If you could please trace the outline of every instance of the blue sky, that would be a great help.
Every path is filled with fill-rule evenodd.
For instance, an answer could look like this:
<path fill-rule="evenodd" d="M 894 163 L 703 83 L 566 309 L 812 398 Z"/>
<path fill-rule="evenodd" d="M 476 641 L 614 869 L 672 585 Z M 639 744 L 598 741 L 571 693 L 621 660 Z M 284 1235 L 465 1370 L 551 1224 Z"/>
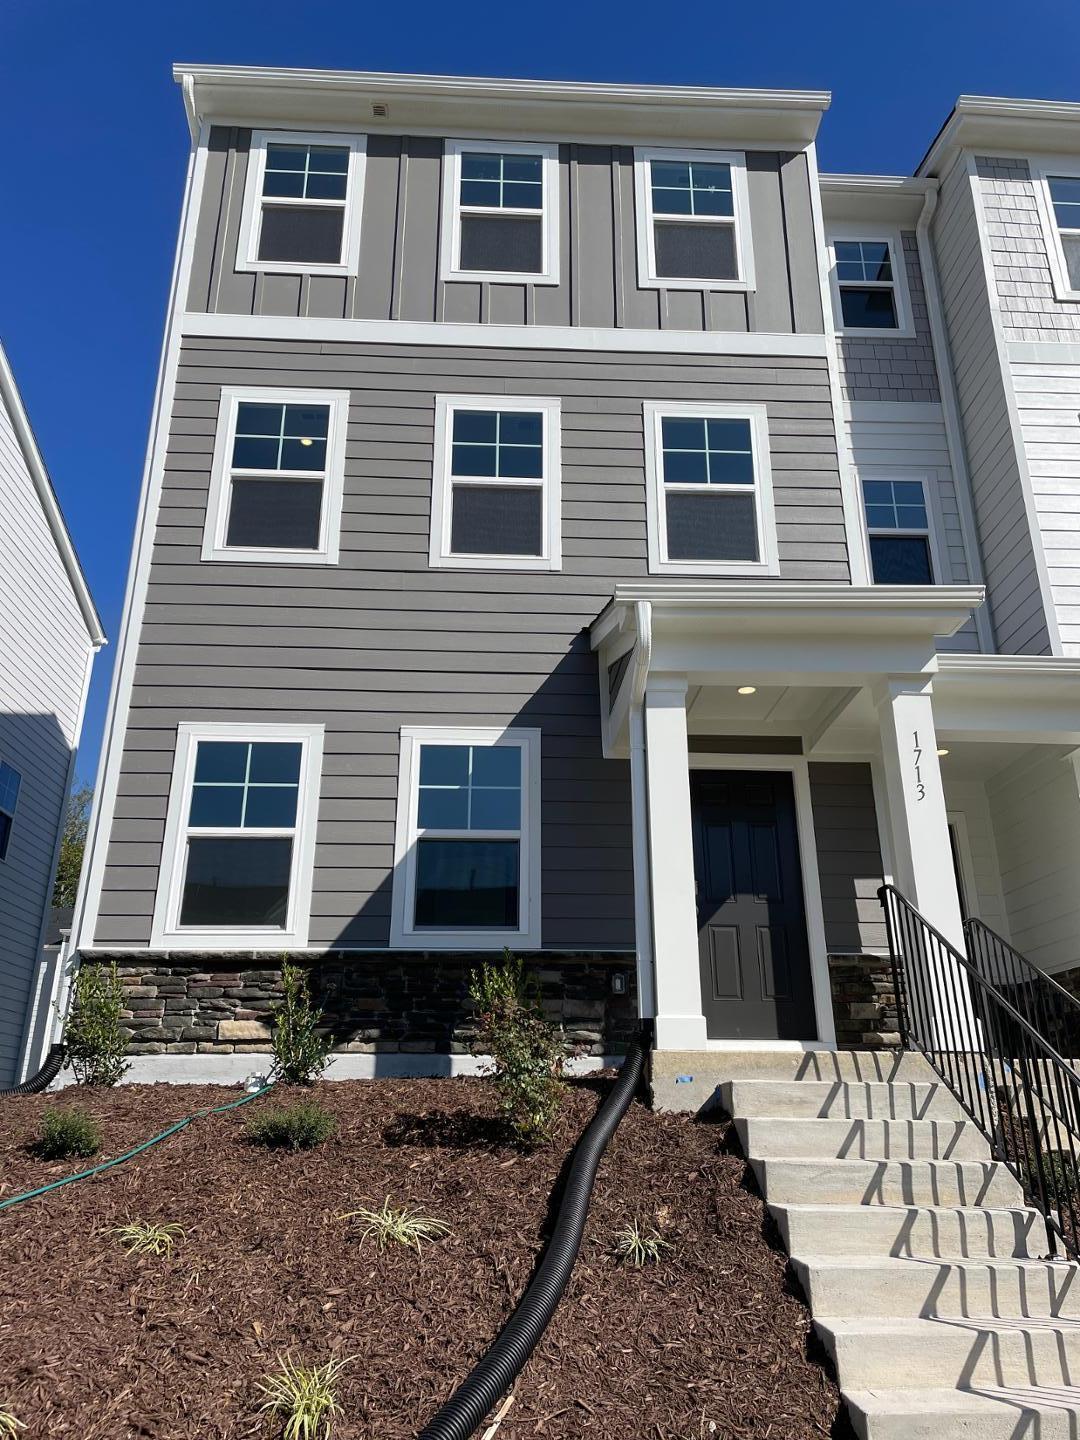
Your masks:
<path fill-rule="evenodd" d="M 558 0 L 536 7 L 500 3 L 380 5 L 321 0 L 188 0 L 183 4 L 3 0 L 0 4 L 0 109 L 4 122 L 4 195 L 0 215 L 0 330 L 111 640 L 118 632 L 188 146 L 182 106 L 169 72 L 174 60 L 647 82 L 830 89 L 834 98 L 819 135 L 822 169 L 909 173 L 961 92 L 1080 100 L 1080 9 L 1075 0 L 992 0 L 876 6 L 839 0 L 824 6 L 786 0 L 748 7 L 684 0 L 677 8 Z M 94 778 L 114 650 L 110 645 L 97 663 L 78 774 Z"/>

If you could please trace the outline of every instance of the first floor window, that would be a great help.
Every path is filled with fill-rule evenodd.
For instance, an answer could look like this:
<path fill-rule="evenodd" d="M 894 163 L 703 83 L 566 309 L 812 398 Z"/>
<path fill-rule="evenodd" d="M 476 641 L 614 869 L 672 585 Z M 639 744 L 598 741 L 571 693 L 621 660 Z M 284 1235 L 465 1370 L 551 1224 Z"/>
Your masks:
<path fill-rule="evenodd" d="M 561 558 L 560 522 L 559 401 L 552 400 L 458 397 L 438 397 L 436 404 L 436 445 L 430 557 L 431 565 L 536 569 L 558 569 Z"/>
<path fill-rule="evenodd" d="M 931 530 L 924 482 L 918 479 L 864 479 L 862 485 L 873 580 L 877 584 L 933 584 L 935 579 L 932 553 Z"/>
<path fill-rule="evenodd" d="M 745 158 L 742 153 L 660 149 L 636 151 L 635 159 L 640 283 L 644 286 L 706 289 L 752 285 L 749 217 L 745 181 Z"/>
<path fill-rule="evenodd" d="M 650 569 L 706 573 L 732 571 L 751 573 L 775 568 L 776 552 L 769 463 L 767 420 L 762 407 L 676 406 L 646 403 L 645 410 L 650 537 Z"/>
<path fill-rule="evenodd" d="M 300 727 L 180 726 L 155 929 L 159 936 L 212 936 L 238 943 L 246 936 L 270 942 L 276 939 L 296 941 L 307 926 L 305 894 L 310 892 L 310 859 L 321 756 L 321 729 Z"/>
<path fill-rule="evenodd" d="M 399 796 L 393 943 L 496 946 L 511 941 L 539 944 L 539 839 L 538 834 L 539 732 L 519 730 L 445 732 L 410 728 L 403 731 Z"/>
<path fill-rule="evenodd" d="M 5 761 L 0 761 L 0 861 L 6 860 L 8 852 L 21 783 L 21 774 Z"/>
<path fill-rule="evenodd" d="M 363 135 L 255 131 L 252 138 L 237 260 L 237 269 L 343 274 L 357 268 L 359 254 L 361 195 L 366 144 Z"/>

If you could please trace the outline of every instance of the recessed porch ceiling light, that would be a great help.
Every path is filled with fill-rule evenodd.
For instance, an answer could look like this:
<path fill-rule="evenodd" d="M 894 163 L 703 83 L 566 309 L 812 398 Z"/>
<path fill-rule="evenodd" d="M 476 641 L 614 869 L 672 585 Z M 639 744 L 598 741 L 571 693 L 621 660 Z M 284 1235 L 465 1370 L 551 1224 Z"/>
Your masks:
<path fill-rule="evenodd" d="M 948 747 L 939 747 L 937 750 L 937 755 L 940 757 L 945 757 L 950 753 Z"/>
<path fill-rule="evenodd" d="M 757 687 L 752 685 L 739 686 L 737 692 L 740 695 L 751 695 L 757 692 L 756 691 Z"/>

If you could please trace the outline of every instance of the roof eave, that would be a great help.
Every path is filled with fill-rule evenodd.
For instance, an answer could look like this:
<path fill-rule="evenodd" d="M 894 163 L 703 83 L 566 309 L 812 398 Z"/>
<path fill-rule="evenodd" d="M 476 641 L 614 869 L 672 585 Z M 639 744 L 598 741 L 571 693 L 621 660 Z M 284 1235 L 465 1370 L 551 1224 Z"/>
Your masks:
<path fill-rule="evenodd" d="M 1006 149 L 1012 151 L 1074 152 L 1080 149 L 1080 102 L 1055 101 L 967 95 L 961 95 L 916 169 L 916 176 L 939 175 L 952 154 L 961 149 Z"/>

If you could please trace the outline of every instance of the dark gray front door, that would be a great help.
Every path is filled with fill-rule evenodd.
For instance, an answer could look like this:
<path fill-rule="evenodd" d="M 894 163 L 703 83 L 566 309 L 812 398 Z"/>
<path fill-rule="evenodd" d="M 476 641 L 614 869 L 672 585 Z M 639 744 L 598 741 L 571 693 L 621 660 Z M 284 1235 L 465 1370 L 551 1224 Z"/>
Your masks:
<path fill-rule="evenodd" d="M 782 1039 L 817 1038 L 792 779 L 786 772 L 733 772 L 701 771 L 690 774 L 703 1010 L 709 1038 Z"/>

